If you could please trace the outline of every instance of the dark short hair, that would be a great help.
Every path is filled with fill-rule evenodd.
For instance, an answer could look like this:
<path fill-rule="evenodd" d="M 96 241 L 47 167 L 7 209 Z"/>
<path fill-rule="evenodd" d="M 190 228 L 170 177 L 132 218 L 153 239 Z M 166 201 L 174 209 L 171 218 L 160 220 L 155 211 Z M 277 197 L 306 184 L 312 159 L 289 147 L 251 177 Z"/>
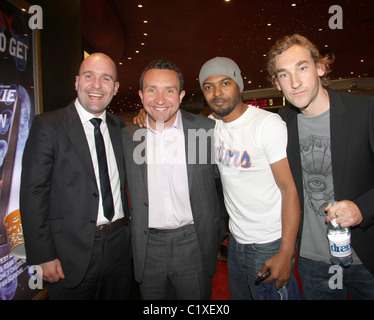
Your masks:
<path fill-rule="evenodd" d="M 180 89 L 180 93 L 183 89 L 184 85 L 184 81 L 183 76 L 180 70 L 176 66 L 173 62 L 166 60 L 156 60 L 152 62 L 143 70 L 143 71 L 140 78 L 140 90 L 144 89 L 143 88 L 143 82 L 145 74 L 148 70 L 153 69 L 170 70 L 174 71 L 178 74 Z"/>

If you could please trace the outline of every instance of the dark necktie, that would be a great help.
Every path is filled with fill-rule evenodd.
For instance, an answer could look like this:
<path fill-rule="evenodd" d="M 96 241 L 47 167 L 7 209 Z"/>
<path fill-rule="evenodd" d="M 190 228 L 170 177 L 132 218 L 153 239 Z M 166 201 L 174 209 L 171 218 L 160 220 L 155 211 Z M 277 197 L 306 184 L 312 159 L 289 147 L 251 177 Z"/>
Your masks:
<path fill-rule="evenodd" d="M 94 118 L 89 121 L 94 125 L 94 132 L 96 149 L 99 167 L 100 185 L 101 186 L 102 202 L 104 211 L 104 215 L 110 222 L 114 215 L 114 208 L 109 176 L 105 148 L 103 137 L 100 130 L 100 125 L 102 120 L 98 118 Z"/>

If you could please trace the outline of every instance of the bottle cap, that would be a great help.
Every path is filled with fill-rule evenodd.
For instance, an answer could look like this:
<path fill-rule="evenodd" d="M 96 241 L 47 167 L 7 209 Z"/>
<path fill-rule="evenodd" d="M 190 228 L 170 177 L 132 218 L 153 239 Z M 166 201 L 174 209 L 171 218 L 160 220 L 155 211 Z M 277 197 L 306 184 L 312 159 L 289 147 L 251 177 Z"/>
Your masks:
<path fill-rule="evenodd" d="M 334 220 L 331 220 L 331 224 L 336 228 L 340 227 L 339 226 L 339 225 L 336 221 L 336 219 L 332 219 Z"/>

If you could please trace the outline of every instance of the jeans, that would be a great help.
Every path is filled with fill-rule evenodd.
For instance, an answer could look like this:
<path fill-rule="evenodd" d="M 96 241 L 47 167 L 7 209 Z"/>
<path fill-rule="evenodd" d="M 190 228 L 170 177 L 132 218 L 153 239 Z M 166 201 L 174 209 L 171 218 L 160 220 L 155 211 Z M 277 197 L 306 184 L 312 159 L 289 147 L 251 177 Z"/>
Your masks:
<path fill-rule="evenodd" d="M 281 239 L 276 240 L 276 241 L 264 244 L 239 244 L 231 234 L 229 239 L 228 262 L 229 286 L 230 299 L 235 300 L 247 300 L 252 299 L 257 300 L 257 286 L 255 286 L 255 280 L 257 277 L 265 262 L 278 253 L 281 243 Z"/>
<path fill-rule="evenodd" d="M 374 276 L 368 271 L 364 265 L 352 265 L 347 268 L 344 268 L 321 262 L 299 257 L 298 270 L 302 281 L 304 298 L 310 300 L 346 300 L 349 292 L 351 299 L 360 299 L 364 300 L 369 299 L 374 299 Z"/>

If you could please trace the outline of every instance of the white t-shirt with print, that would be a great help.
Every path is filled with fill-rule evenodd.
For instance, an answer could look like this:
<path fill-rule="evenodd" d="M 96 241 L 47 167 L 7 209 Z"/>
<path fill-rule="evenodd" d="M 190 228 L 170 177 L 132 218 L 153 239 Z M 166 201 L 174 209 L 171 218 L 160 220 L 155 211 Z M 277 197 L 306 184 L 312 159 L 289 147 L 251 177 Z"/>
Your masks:
<path fill-rule="evenodd" d="M 215 128 L 215 158 L 220 171 L 226 207 L 230 217 L 229 224 L 230 231 L 236 240 L 241 244 L 256 243 L 266 243 L 274 241 L 281 237 L 281 193 L 273 176 L 270 165 L 286 157 L 287 135 L 286 125 L 278 115 L 249 105 L 247 110 L 236 120 L 226 123 L 221 120 L 217 120 Z"/>

